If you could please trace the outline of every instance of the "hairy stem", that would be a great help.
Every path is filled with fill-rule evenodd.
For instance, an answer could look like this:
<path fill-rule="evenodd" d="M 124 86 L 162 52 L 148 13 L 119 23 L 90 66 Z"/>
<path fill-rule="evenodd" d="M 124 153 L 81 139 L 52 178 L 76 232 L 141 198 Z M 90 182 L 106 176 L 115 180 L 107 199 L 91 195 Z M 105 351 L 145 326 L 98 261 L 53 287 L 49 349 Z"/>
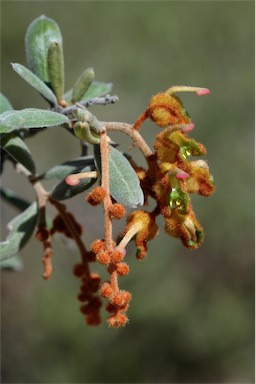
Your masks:
<path fill-rule="evenodd" d="M 143 138 L 138 131 L 133 128 L 133 125 L 125 123 L 119 122 L 105 122 L 103 123 L 107 131 L 117 131 L 125 134 L 129 136 L 133 141 L 134 148 L 135 147 L 136 147 L 142 152 L 146 159 L 151 156 L 153 155 L 153 153 Z"/>
<path fill-rule="evenodd" d="M 105 216 L 105 237 L 106 251 L 113 251 L 112 236 L 112 220 L 109 214 L 110 209 L 112 205 L 110 194 L 109 185 L 109 148 L 106 128 L 101 134 L 101 140 L 100 145 L 101 153 L 102 175 L 102 179 L 101 184 L 105 191 L 106 191 L 106 195 L 103 202 L 104 206 Z"/>

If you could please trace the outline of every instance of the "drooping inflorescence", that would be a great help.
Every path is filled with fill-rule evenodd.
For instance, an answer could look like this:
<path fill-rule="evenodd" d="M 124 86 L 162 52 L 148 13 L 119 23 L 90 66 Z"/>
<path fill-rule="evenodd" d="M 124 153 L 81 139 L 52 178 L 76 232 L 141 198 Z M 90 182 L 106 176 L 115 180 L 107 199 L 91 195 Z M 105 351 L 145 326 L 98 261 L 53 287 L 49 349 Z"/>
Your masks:
<path fill-rule="evenodd" d="M 185 91 L 194 92 L 199 96 L 209 94 L 208 88 L 181 86 L 174 86 L 151 97 L 147 109 L 140 114 L 134 124 L 119 122 L 102 122 L 87 109 L 92 105 L 107 105 L 117 102 L 119 97 L 107 95 L 112 85 L 108 83 L 94 82 L 94 70 L 88 67 L 78 79 L 71 91 L 64 93 L 64 63 L 61 33 L 54 20 L 41 16 L 29 25 L 26 37 L 26 52 L 31 71 L 20 64 L 12 64 L 14 71 L 38 91 L 50 105 L 50 111 L 33 108 L 14 110 L 8 100 L 1 94 L 1 113 L 0 117 L 3 160 L 11 160 L 17 171 L 25 176 L 36 192 L 37 199 L 32 205 L 4 188 L 1 192 L 3 197 L 23 212 L 9 223 L 10 232 L 6 241 L 0 244 L 4 260 L 16 256 L 36 228 L 36 237 L 43 245 L 43 277 L 46 281 L 52 274 L 52 237 L 59 233 L 74 241 L 82 259 L 74 264 L 73 273 L 81 281 L 77 297 L 86 323 L 95 326 L 101 323 L 100 311 L 105 298 L 107 300 L 106 309 L 109 315 L 107 322 L 110 327 L 121 327 L 128 323 L 127 311 L 132 297 L 131 293 L 120 288 L 119 280 L 131 271 L 126 259 L 126 246 L 131 241 L 135 241 L 137 260 L 143 260 L 148 253 L 148 242 L 158 235 L 157 219 L 160 214 L 164 218 L 166 234 L 181 240 L 186 248 L 197 249 L 204 239 L 204 231 L 193 210 L 190 195 L 196 193 L 209 197 L 214 191 L 213 179 L 206 161 L 198 158 L 206 155 L 205 146 L 188 136 L 195 126 L 176 93 Z M 81 143 L 81 156 L 55 166 L 42 174 L 38 174 L 31 152 L 23 140 L 45 129 L 59 125 L 70 133 L 72 138 Z M 84 200 L 94 207 L 102 204 L 104 215 L 104 238 L 95 239 L 88 248 L 84 245 L 83 229 L 73 214 L 68 211 L 64 201 L 91 188 Z M 146 167 L 136 164 L 130 155 L 124 154 L 117 148 L 110 136 L 111 131 L 117 131 L 129 136 L 134 145 L 145 157 Z M 148 118 L 157 126 L 153 148 L 149 147 L 141 132 L 141 128 Z M 91 272 L 91 262 L 105 266 L 109 277 L 103 282 L 98 272 Z M 114 232 L 114 222 L 126 218 L 126 225 L 118 236 Z M 42 181 L 55 179 L 59 182 L 48 192 L 43 186 Z M 48 218 L 46 208 L 49 203 L 57 210 L 54 220 Z M 149 197 L 154 200 L 154 207 L 150 211 L 147 204 Z M 88 146 L 92 147 L 93 155 L 88 155 Z"/>

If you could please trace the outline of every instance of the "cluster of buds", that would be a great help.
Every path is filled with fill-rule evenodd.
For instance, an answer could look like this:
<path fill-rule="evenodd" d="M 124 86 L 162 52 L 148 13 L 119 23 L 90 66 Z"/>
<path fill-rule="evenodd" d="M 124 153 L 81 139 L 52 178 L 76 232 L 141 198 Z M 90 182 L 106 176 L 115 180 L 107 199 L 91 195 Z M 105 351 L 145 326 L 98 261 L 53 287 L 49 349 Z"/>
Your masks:
<path fill-rule="evenodd" d="M 81 263 L 75 265 L 73 269 L 73 274 L 77 277 L 81 279 L 80 291 L 77 297 L 80 302 L 83 303 L 80 307 L 80 312 L 86 316 L 86 324 L 94 326 L 100 324 L 101 320 L 100 313 L 100 309 L 102 305 L 102 302 L 100 298 L 97 294 L 100 286 L 100 278 L 98 274 L 94 273 L 88 273 L 88 268 L 87 263 Z"/>
<path fill-rule="evenodd" d="M 117 276 L 126 276 L 129 272 L 129 267 L 127 263 L 123 261 L 125 255 L 125 251 L 120 250 L 116 247 L 114 242 L 112 251 L 107 250 L 105 241 L 101 240 L 95 240 L 91 245 L 92 252 L 96 255 L 96 260 L 101 264 L 106 266 L 110 276 L 110 280 L 102 284 L 100 292 L 102 297 L 107 298 L 109 302 L 106 307 L 107 310 L 110 314 L 108 321 L 109 326 L 116 327 L 124 326 L 128 320 L 126 313 L 131 299 L 131 295 L 128 291 L 120 290 L 118 286 Z"/>

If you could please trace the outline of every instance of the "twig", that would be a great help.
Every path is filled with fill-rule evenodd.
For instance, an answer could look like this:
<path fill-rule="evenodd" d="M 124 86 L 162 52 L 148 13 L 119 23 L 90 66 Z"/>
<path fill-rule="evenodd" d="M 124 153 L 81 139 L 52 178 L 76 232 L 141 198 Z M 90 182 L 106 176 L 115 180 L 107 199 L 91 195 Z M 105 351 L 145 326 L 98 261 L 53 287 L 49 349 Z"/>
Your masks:
<path fill-rule="evenodd" d="M 133 125 L 125 123 L 119 122 L 105 122 L 103 123 L 107 131 L 116 131 L 121 132 L 131 137 L 132 138 L 134 147 L 136 147 L 142 152 L 146 159 L 151 156 L 153 155 L 153 153 L 138 131 L 134 129 L 133 130 Z"/>
<path fill-rule="evenodd" d="M 106 251 L 113 251 L 112 236 L 112 220 L 109 214 L 109 211 L 112 205 L 110 194 L 109 185 L 109 147 L 107 135 L 107 131 L 105 129 L 101 134 L 101 140 L 100 145 L 101 153 L 102 175 L 102 180 L 101 184 L 104 189 L 106 193 L 106 196 L 103 201 L 105 214 L 105 237 Z"/>
<path fill-rule="evenodd" d="M 105 105 L 112 104 L 118 101 L 119 100 L 118 96 L 114 95 L 114 96 L 107 95 L 104 97 L 96 97 L 86 101 L 81 101 L 69 107 L 62 110 L 62 113 L 66 115 L 72 114 L 77 108 L 78 106 L 82 107 L 86 107 L 94 105 Z"/>

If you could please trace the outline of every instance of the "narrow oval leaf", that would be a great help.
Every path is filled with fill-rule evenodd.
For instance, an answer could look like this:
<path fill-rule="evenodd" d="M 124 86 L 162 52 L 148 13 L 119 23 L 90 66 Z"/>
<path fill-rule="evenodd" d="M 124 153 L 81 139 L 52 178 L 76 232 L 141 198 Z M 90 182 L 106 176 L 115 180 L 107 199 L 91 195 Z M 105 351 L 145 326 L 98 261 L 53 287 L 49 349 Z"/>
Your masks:
<path fill-rule="evenodd" d="M 89 100 L 95 97 L 99 97 L 103 96 L 107 94 L 111 91 L 113 85 L 112 83 L 108 83 L 93 81 L 90 86 L 88 90 L 83 96 L 80 100 L 81 102 Z M 64 98 L 67 102 L 71 102 L 73 89 L 72 91 L 72 89 L 65 93 Z"/>
<path fill-rule="evenodd" d="M 5 133 L 10 132 L 16 129 L 27 128 L 37 128 L 55 126 L 60 125 L 65 123 L 69 125 L 69 119 L 62 114 L 56 112 L 40 109 L 32 108 L 28 108 L 28 109 L 8 111 L 0 115 L 1 133 Z"/>
<path fill-rule="evenodd" d="M 59 103 L 63 102 L 62 101 L 63 96 L 64 92 L 64 59 L 63 52 L 62 43 L 58 41 L 52 41 L 49 47 L 48 54 L 48 67 L 49 75 L 51 86 L 56 96 Z"/>
<path fill-rule="evenodd" d="M 94 81 L 88 90 L 81 99 L 81 101 L 86 101 L 91 99 L 95 97 L 98 97 L 103 96 L 107 94 L 111 91 L 113 84 L 111 83 L 107 83 Z"/>
<path fill-rule="evenodd" d="M 10 258 L 0 261 L 0 269 L 4 270 L 8 270 L 18 272 L 22 271 L 24 268 L 23 260 L 21 259 L 19 255 L 15 255 Z"/>
<path fill-rule="evenodd" d="M 17 134 L 13 133 L 5 135 L 0 139 L 0 144 L 3 149 L 15 160 L 22 165 L 34 175 L 36 170 L 35 169 L 35 165 L 31 155 L 31 153 L 29 149 L 25 143 Z"/>
<path fill-rule="evenodd" d="M 88 90 L 91 85 L 93 81 L 95 76 L 93 68 L 87 68 L 80 76 L 76 82 L 73 89 L 72 94 L 72 103 L 76 103 L 76 102 L 81 100 L 81 99 Z"/>
<path fill-rule="evenodd" d="M 52 19 L 43 15 L 33 21 L 29 26 L 26 33 L 25 39 L 25 43 L 27 59 L 30 67 L 35 74 L 43 81 L 49 84 L 50 83 L 50 79 L 48 67 L 48 50 L 50 45 L 52 41 L 57 41 L 62 44 L 62 38 L 60 29 L 57 23 Z"/>
<path fill-rule="evenodd" d="M 144 197 L 143 192 L 140 186 L 140 182 L 136 173 L 129 162 L 126 157 L 123 156 L 121 152 L 110 146 L 109 159 L 109 175 L 110 193 L 113 198 L 118 202 L 128 207 L 135 208 L 139 205 L 144 205 Z M 101 172 L 101 162 L 100 151 L 99 146 L 94 146 L 95 150 L 95 158 L 100 174 Z"/>
<path fill-rule="evenodd" d="M 37 76 L 32 72 L 28 69 L 22 65 L 17 63 L 11 63 L 12 67 L 17 74 L 18 74 L 28 83 L 34 88 L 47 100 L 53 105 L 56 106 L 57 104 L 57 100 L 54 94 L 48 86 Z"/>
<path fill-rule="evenodd" d="M 94 167 L 94 157 L 92 156 L 84 156 L 73 160 L 65 162 L 61 164 L 55 166 L 47 171 L 43 174 L 39 176 L 39 179 L 58 179 L 62 180 L 63 179 L 68 175 L 72 173 L 74 173 L 81 172 L 85 167 L 86 166 L 90 166 L 92 170 Z"/>
<path fill-rule="evenodd" d="M 65 179 L 55 186 L 51 193 L 51 195 L 54 199 L 59 200 L 65 200 L 70 198 L 88 189 L 95 183 L 97 179 L 95 178 L 83 178 L 78 185 L 72 186 L 68 185 L 65 181 Z M 95 170 L 95 166 L 86 166 L 85 168 L 79 170 L 79 171 L 73 172 L 71 173 L 75 173 L 90 172 Z"/>
<path fill-rule="evenodd" d="M 0 194 L 1 198 L 14 207 L 20 210 L 20 211 L 24 211 L 30 204 L 31 203 L 19 196 L 11 190 L 5 187 L 6 188 L 1 187 L 3 188 L 0 188 Z"/>
<path fill-rule="evenodd" d="M 13 108 L 11 104 L 7 98 L 0 92 L 0 114 L 1 114 L 6 111 L 14 109 Z"/>
<path fill-rule="evenodd" d="M 7 237 L 6 241 L 0 242 L 0 260 L 4 260 L 15 255 L 17 255 L 27 242 L 31 236 L 34 230 L 37 221 L 38 211 L 38 207 L 36 202 L 33 202 L 27 209 L 17 216 L 8 224 L 8 228 L 10 232 Z"/>

